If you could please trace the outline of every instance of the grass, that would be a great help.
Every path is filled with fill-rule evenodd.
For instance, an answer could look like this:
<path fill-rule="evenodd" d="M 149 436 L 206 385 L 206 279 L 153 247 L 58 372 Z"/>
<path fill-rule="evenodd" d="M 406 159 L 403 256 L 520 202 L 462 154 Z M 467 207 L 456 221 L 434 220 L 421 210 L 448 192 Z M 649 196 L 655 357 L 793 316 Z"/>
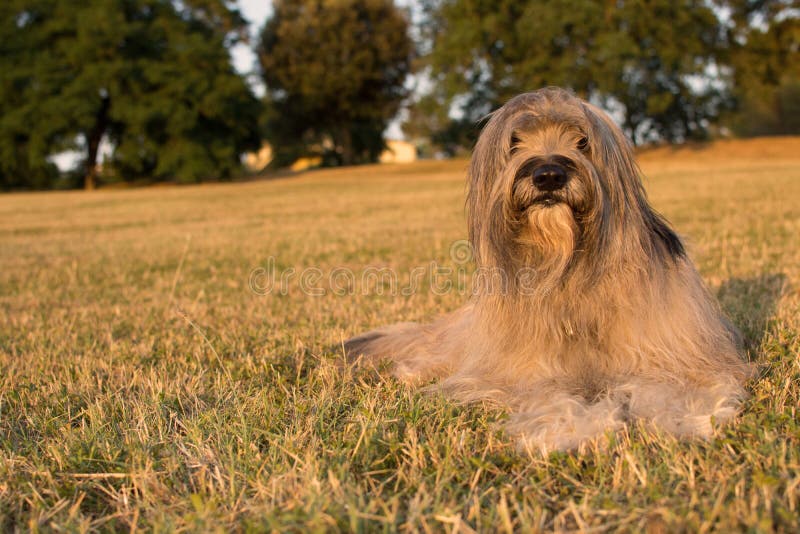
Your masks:
<path fill-rule="evenodd" d="M 291 279 L 286 293 L 250 290 L 251 272 L 274 261 L 276 270 L 318 268 L 326 275 L 339 266 L 361 273 L 368 265 L 393 268 L 405 284 L 416 266 L 451 265 L 450 244 L 465 237 L 463 161 L 309 172 L 295 177 L 238 184 L 153 188 L 123 191 L 13 194 L 0 199 L 0 530 L 93 531 L 155 530 L 228 531 L 535 531 L 539 530 L 796 531 L 800 528 L 800 360 L 800 138 L 725 143 L 679 150 L 662 149 L 642 155 L 650 198 L 689 241 L 690 253 L 726 312 L 744 333 L 749 355 L 763 367 L 740 418 L 708 442 L 679 441 L 635 427 L 615 437 L 609 449 L 535 459 L 518 453 L 499 425 L 506 414 L 490 407 L 454 405 L 443 398 L 422 395 L 386 377 L 337 366 L 342 338 L 372 327 L 403 320 L 424 320 L 456 307 L 466 298 L 459 291 L 439 292 L 424 284 L 413 295 L 363 294 L 312 296 L 301 290 L 300 279 Z"/>

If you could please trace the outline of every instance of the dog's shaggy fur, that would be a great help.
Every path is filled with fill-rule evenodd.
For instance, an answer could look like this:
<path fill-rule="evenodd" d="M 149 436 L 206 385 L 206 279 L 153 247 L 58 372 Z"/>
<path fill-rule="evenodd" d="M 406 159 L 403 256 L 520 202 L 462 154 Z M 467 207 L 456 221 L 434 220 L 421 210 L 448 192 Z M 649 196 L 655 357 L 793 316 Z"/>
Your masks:
<path fill-rule="evenodd" d="M 673 230 L 648 204 L 630 145 L 613 122 L 600 110 L 560 89 L 550 88 L 517 96 L 491 115 L 475 148 L 469 172 L 468 215 L 469 233 L 480 275 L 476 294 L 464 307 L 428 325 L 403 323 L 364 334 L 346 341 L 346 354 L 369 361 L 390 360 L 396 376 L 418 382 L 440 377 L 439 387 L 460 401 L 493 400 L 507 406 L 512 412 L 508 429 L 521 437 L 523 444 L 542 451 L 577 448 L 636 417 L 678 436 L 710 436 L 713 422 L 733 418 L 744 395 L 743 382 L 751 374 L 737 347 L 737 334 L 721 314 Z M 568 182 L 553 192 L 538 187 L 534 175 L 546 164 L 563 170 Z"/>

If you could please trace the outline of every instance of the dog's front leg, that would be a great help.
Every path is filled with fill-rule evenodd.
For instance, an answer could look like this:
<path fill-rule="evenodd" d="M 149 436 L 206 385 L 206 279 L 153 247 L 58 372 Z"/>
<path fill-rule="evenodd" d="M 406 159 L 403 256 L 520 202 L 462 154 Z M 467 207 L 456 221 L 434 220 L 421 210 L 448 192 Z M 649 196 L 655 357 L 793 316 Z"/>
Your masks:
<path fill-rule="evenodd" d="M 351 361 L 359 361 L 376 367 L 383 362 L 387 362 L 393 375 L 402 380 L 412 383 L 418 383 L 442 376 L 448 366 L 448 355 L 443 346 L 443 341 L 436 336 L 430 325 L 422 325 L 415 323 L 402 323 L 372 331 L 347 340 L 344 345 L 346 357 Z"/>
<path fill-rule="evenodd" d="M 369 364 L 376 365 L 383 361 L 390 362 L 392 372 L 397 378 L 409 382 L 417 383 L 443 377 L 451 371 L 463 357 L 469 334 L 472 330 L 473 309 L 470 303 L 430 324 L 423 324 L 408 322 L 393 325 L 362 334 L 345 341 L 344 346 L 346 357 L 351 361 L 359 360 Z"/>

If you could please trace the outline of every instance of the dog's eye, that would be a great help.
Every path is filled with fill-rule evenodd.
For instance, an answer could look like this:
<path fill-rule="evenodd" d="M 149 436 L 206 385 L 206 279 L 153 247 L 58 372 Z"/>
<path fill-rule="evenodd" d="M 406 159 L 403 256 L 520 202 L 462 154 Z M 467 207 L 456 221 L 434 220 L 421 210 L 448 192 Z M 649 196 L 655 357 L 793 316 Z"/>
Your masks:
<path fill-rule="evenodd" d="M 588 138 L 584 136 L 578 140 L 577 144 L 577 148 L 582 151 L 586 150 L 588 147 Z"/>
<path fill-rule="evenodd" d="M 515 134 L 511 136 L 511 147 L 513 147 L 519 144 L 520 142 L 520 141 L 519 137 Z"/>

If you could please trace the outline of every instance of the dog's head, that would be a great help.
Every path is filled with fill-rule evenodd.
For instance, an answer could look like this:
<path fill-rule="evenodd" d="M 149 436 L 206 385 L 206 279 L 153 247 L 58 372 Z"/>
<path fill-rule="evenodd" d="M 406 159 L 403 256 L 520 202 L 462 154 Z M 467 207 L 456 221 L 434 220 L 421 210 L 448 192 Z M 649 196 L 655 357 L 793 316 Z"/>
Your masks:
<path fill-rule="evenodd" d="M 631 146 L 617 126 L 601 110 L 561 89 L 548 88 L 515 97 L 492 114 L 478 141 L 471 162 L 468 204 L 470 236 L 480 266 L 497 266 L 517 268 L 521 265 L 563 272 L 579 250 L 596 263 L 610 260 L 614 253 L 623 253 L 637 247 L 650 254 L 649 235 L 660 232 L 665 235 L 667 252 L 676 252 L 681 243 L 647 203 Z"/>

